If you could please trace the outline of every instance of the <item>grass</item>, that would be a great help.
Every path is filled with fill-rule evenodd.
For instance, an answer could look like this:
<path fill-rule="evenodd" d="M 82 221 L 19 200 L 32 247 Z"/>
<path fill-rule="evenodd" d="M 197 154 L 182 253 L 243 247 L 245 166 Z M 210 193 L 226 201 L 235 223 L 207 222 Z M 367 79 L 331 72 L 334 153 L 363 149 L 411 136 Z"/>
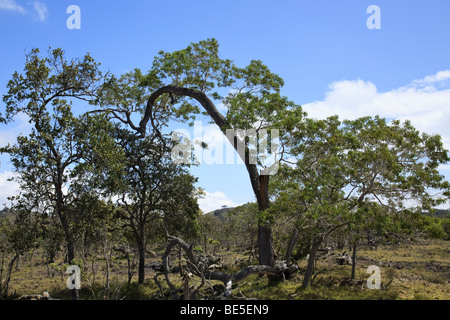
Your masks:
<path fill-rule="evenodd" d="M 307 261 L 297 261 L 301 271 L 289 280 L 270 285 L 266 276 L 253 275 L 233 286 L 233 297 L 237 299 L 296 300 L 394 300 L 398 299 L 413 300 L 450 300 L 450 241 L 435 240 L 425 244 L 378 247 L 377 251 L 362 247 L 358 252 L 356 275 L 356 281 L 347 281 L 351 273 L 351 265 L 339 265 L 331 258 L 318 260 L 316 264 L 316 276 L 313 283 L 307 289 L 301 290 L 301 285 Z M 41 263 L 42 259 L 38 254 L 34 254 L 31 260 L 21 259 L 20 268 L 14 270 L 10 284 L 10 291 L 12 298 L 32 294 L 42 294 L 45 290 L 53 297 L 59 299 L 70 299 L 71 294 L 66 285 L 67 275 L 56 271 L 48 277 L 46 265 Z M 136 275 L 128 289 L 125 262 L 121 259 L 114 259 L 112 265 L 111 283 L 109 293 L 110 298 L 139 300 L 144 299 L 161 299 L 158 288 L 153 279 L 155 271 L 147 269 L 146 280 L 143 285 L 137 285 Z M 87 271 L 80 295 L 80 299 L 107 299 L 104 283 L 104 261 L 99 259 L 94 265 L 96 273 L 95 281 L 92 281 L 92 274 Z M 235 272 L 246 266 L 248 256 L 231 252 L 221 252 L 223 272 Z M 366 272 L 368 265 L 378 265 L 381 270 L 381 290 L 367 289 L 366 281 L 369 276 Z M 202 293 L 206 296 L 212 295 L 212 285 L 219 285 L 218 281 L 202 287 Z M 171 280 L 176 287 L 181 289 L 183 282 L 179 275 L 171 274 Z M 160 277 L 163 288 L 168 289 L 167 283 Z M 158 261 L 157 257 L 148 261 Z M 198 285 L 192 279 L 191 284 Z M 171 298 L 167 295 L 164 299 Z"/>

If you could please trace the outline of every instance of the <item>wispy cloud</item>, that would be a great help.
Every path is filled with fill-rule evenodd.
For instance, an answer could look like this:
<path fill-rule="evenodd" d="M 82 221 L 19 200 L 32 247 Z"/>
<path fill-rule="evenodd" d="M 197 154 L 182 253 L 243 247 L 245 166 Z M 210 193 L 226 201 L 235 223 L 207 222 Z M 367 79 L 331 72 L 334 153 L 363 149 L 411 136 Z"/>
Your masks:
<path fill-rule="evenodd" d="M 443 70 L 445 71 L 440 71 L 433 75 L 430 75 L 418 80 L 414 80 L 412 86 L 420 87 L 427 86 L 431 87 L 433 90 L 436 86 L 441 87 L 448 85 L 450 80 L 450 70 Z"/>
<path fill-rule="evenodd" d="M 21 5 L 17 4 L 15 0 L 0 0 L 0 10 L 18 12 L 25 15 L 26 11 Z"/>
<path fill-rule="evenodd" d="M 28 15 L 32 16 L 35 21 L 42 21 L 40 22 L 46 21 L 49 15 L 49 12 L 46 4 L 38 1 L 29 2 L 28 5 L 30 7 L 28 10 L 23 6 L 17 3 L 16 0 L 0 0 L 0 11 L 5 11 L 16 12 L 20 13 L 24 15 Z"/>
<path fill-rule="evenodd" d="M 8 171 L 6 172 L 1 172 L 0 175 L 0 209 L 3 209 L 4 205 L 11 207 L 11 202 L 7 199 L 8 197 L 17 195 L 19 192 L 19 186 L 18 182 L 14 181 L 10 181 L 8 180 L 17 176 L 15 173 Z"/>
<path fill-rule="evenodd" d="M 40 21 L 44 21 L 48 18 L 49 14 L 48 10 L 45 4 L 38 1 L 33 1 L 32 4 L 34 10 L 34 14 L 33 14 L 35 19 Z"/>

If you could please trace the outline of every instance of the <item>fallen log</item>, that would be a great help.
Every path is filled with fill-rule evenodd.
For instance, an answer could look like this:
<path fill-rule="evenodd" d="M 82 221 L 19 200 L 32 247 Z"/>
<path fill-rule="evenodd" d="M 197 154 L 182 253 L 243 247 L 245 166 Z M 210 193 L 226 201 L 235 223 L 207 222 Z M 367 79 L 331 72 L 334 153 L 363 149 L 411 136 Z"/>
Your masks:
<path fill-rule="evenodd" d="M 202 280 L 217 280 L 223 282 L 226 288 L 230 288 L 227 291 L 231 291 L 231 284 L 241 281 L 252 275 L 266 275 L 282 279 L 288 279 L 290 276 L 298 271 L 298 266 L 294 264 L 288 266 L 285 261 L 279 262 L 273 266 L 261 265 L 252 265 L 247 267 L 242 270 L 235 273 L 227 273 L 219 271 L 210 270 L 209 265 L 204 263 L 206 259 L 196 258 L 193 252 L 193 246 L 188 244 L 181 238 L 172 236 L 168 236 L 169 242 L 163 255 L 163 273 L 173 293 L 175 294 L 176 289 L 170 281 L 168 274 L 170 270 L 168 258 L 173 247 L 177 245 L 184 250 L 188 261 L 187 267 L 191 273 L 202 278 Z"/>
<path fill-rule="evenodd" d="M 17 300 L 58 300 L 51 297 L 48 292 L 44 292 L 42 295 L 38 294 L 26 295 L 20 296 L 22 297 L 17 298 Z"/>

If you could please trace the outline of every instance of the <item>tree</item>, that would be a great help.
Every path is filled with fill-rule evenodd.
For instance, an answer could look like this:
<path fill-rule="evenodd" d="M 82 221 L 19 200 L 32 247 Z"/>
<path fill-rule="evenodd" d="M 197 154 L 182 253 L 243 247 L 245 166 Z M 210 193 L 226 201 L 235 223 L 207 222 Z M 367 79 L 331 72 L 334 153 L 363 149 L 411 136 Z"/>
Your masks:
<path fill-rule="evenodd" d="M 155 151 L 155 139 L 151 135 L 139 140 L 129 138 L 128 130 L 122 130 L 123 147 L 126 157 L 125 172 L 120 181 L 120 186 L 117 192 L 119 196 L 118 202 L 124 213 L 124 218 L 127 222 L 126 226 L 132 230 L 138 249 L 139 256 L 138 273 L 138 283 L 142 284 L 145 279 L 145 258 L 149 229 L 153 233 L 158 233 L 155 227 L 160 219 L 163 223 L 166 234 L 187 234 L 195 229 L 195 219 L 199 214 L 199 210 L 196 197 L 195 179 L 180 165 L 175 164 L 170 157 L 170 153 L 165 152 L 159 153 Z"/>
<path fill-rule="evenodd" d="M 420 133 L 407 120 L 403 124 L 398 121 L 393 121 L 389 125 L 386 120 L 378 117 L 367 117 L 351 121 L 340 122 L 336 116 L 323 120 L 306 120 L 304 129 L 293 134 L 289 151 L 297 160 L 292 166 L 284 166 L 278 184 L 274 184 L 280 207 L 290 203 L 292 214 L 297 216 L 303 226 L 314 233 L 307 270 L 302 287 L 308 286 L 312 271 L 316 251 L 325 239 L 334 231 L 345 226 L 360 227 L 369 221 L 362 214 L 368 202 L 375 202 L 384 207 L 391 216 L 406 221 L 422 209 L 429 209 L 448 200 L 449 193 L 449 184 L 437 170 L 440 164 L 446 163 L 449 159 L 440 137 Z M 417 203 L 405 203 L 405 200 L 413 200 Z M 411 209 L 415 204 L 419 209 Z"/>
<path fill-rule="evenodd" d="M 134 83 L 130 84 L 113 78 L 104 85 L 105 96 L 110 97 L 103 105 L 103 110 L 111 113 L 118 119 L 137 132 L 137 136 L 145 136 L 148 123 L 162 140 L 161 128 L 167 125 L 169 119 L 194 120 L 202 108 L 223 133 L 234 132 L 226 136 L 245 164 L 258 205 L 260 212 L 267 210 L 270 206 L 268 191 L 269 174 L 277 169 L 278 161 L 274 161 L 269 169 L 265 167 L 267 154 L 274 156 L 280 150 L 273 148 L 275 144 L 267 143 L 265 147 L 247 136 L 239 136 L 238 129 L 245 133 L 250 131 L 261 140 L 271 137 L 272 130 L 279 130 L 282 134 L 290 132 L 303 117 L 302 109 L 281 95 L 280 91 L 284 83 L 280 77 L 272 72 L 261 61 L 253 60 L 246 68 L 238 68 L 231 61 L 219 58 L 218 43 L 214 38 L 189 45 L 186 49 L 169 53 L 162 51 L 154 59 L 152 69 L 144 77 L 140 71 L 133 72 Z M 272 232 L 269 222 L 259 218 L 258 237 L 260 264 L 272 266 L 274 262 L 274 255 L 272 245 Z M 120 99 L 121 95 L 113 94 L 126 86 L 139 92 L 144 98 L 145 88 L 151 92 L 145 106 L 141 101 L 132 105 L 125 99 Z M 221 102 L 229 109 L 225 115 L 218 111 L 215 101 Z M 143 113 L 141 120 L 138 124 L 133 121 L 131 114 L 136 111 Z M 228 92 L 224 98 L 218 91 Z M 257 151 L 254 158 L 252 151 Z"/>
<path fill-rule="evenodd" d="M 100 153 L 108 146 L 112 145 L 107 132 L 110 124 L 104 116 L 76 116 L 72 111 L 72 104 L 74 100 L 89 102 L 93 100 L 99 83 L 103 76 L 98 65 L 88 53 L 81 59 L 66 60 L 62 49 L 49 50 L 47 57 L 40 57 L 38 49 L 34 49 L 27 55 L 23 74 L 15 72 L 8 84 L 8 93 L 2 97 L 6 105 L 5 117 L 2 121 L 9 124 L 18 113 L 26 114 L 32 126 L 29 136 L 18 136 L 16 145 L 3 147 L 0 152 L 9 154 L 18 177 L 22 193 L 29 197 L 35 197 L 42 211 L 58 218 L 65 235 L 68 264 L 73 263 L 75 256 L 73 231 L 68 220 L 67 209 L 76 198 L 70 189 L 76 179 L 82 176 L 81 164 L 90 162 L 95 158 L 105 159 L 105 155 Z M 78 299 L 77 290 L 73 290 L 73 298 Z M 95 123 L 97 129 L 91 129 Z"/>

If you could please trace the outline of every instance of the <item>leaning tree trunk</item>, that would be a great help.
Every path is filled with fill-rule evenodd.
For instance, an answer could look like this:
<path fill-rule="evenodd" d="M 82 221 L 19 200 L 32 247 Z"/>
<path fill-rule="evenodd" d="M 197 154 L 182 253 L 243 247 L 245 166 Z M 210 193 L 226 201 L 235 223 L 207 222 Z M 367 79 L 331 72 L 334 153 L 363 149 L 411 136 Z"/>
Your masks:
<path fill-rule="evenodd" d="M 150 121 L 155 132 L 162 138 L 160 131 L 155 124 L 154 105 L 158 98 L 165 94 L 184 96 L 192 98 L 199 102 L 207 112 L 221 131 L 225 133 L 227 129 L 232 129 L 226 118 L 218 111 L 214 104 L 205 93 L 187 88 L 171 86 L 169 85 L 160 88 L 153 93 L 148 100 L 144 116 L 137 127 L 130 121 L 128 121 L 129 125 L 135 130 L 139 132 L 141 136 L 145 136 L 147 123 Z M 257 168 L 256 164 L 251 163 L 248 156 L 248 147 L 243 154 L 239 147 L 239 143 L 244 143 L 235 136 L 232 139 L 227 136 L 235 149 L 246 166 L 254 193 L 257 200 L 259 210 L 262 211 L 269 209 L 269 201 L 268 190 L 269 176 L 260 175 Z M 274 266 L 274 253 L 272 243 L 272 228 L 266 221 L 258 220 L 258 240 L 260 265 Z"/>
<path fill-rule="evenodd" d="M 4 296 L 6 298 L 8 295 L 9 285 L 11 278 L 12 273 L 14 264 L 17 259 L 19 258 L 19 254 L 15 253 L 13 257 L 10 261 L 7 268 L 7 272 L 5 276 L 5 278 L 4 282 L 2 278 L 0 278 L 0 297 Z"/>
<path fill-rule="evenodd" d="M 290 238 L 286 252 L 285 259 L 287 264 L 289 265 L 294 248 L 298 238 L 299 233 L 297 228 L 294 228 L 293 232 Z"/>
<path fill-rule="evenodd" d="M 344 226 L 348 225 L 348 221 L 340 224 L 331 227 L 326 231 L 324 235 L 314 237 L 309 256 L 307 268 L 304 279 L 302 285 L 303 290 L 305 288 L 309 285 L 314 269 L 315 262 L 316 256 L 317 251 L 322 243 L 326 240 L 331 233 L 340 228 Z"/>
<path fill-rule="evenodd" d="M 314 268 L 316 256 L 317 251 L 323 240 L 323 238 L 319 237 L 314 237 L 312 245 L 310 251 L 309 256 L 306 273 L 305 274 L 302 285 L 302 288 L 307 288 L 311 280 L 312 275 L 314 271 Z"/>

